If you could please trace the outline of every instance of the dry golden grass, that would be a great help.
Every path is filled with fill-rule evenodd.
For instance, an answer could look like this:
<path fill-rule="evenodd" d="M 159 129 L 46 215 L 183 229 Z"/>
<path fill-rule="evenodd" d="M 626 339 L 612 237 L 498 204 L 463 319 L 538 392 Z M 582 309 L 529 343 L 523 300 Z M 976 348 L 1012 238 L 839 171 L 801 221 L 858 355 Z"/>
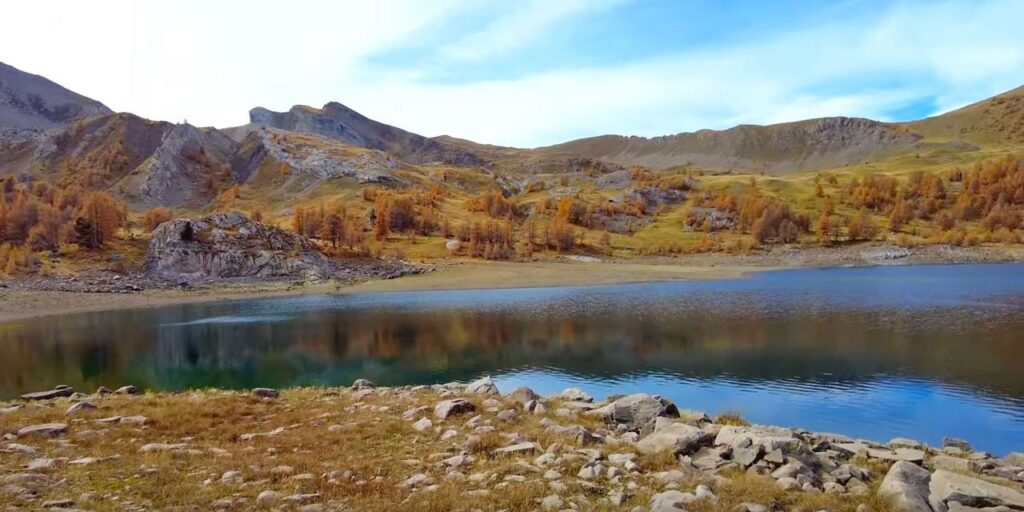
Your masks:
<path fill-rule="evenodd" d="M 483 397 L 466 397 L 477 406 L 477 412 L 440 421 L 433 417 L 434 426 L 419 433 L 402 414 L 410 408 L 431 405 L 444 398 L 432 390 L 381 389 L 362 398 L 346 389 L 303 388 L 284 391 L 279 399 L 263 400 L 244 392 L 204 391 L 95 399 L 100 408 L 66 418 L 67 399 L 26 405 L 17 411 L 0 414 L 0 431 L 10 433 L 28 425 L 50 422 L 68 422 L 70 432 L 60 439 L 17 439 L 38 449 L 36 454 L 7 453 L 0 457 L 0 476 L 19 473 L 27 462 L 38 457 L 67 458 L 46 474 L 57 485 L 39 487 L 40 497 L 31 503 L 0 492 L 0 507 L 37 506 L 45 500 L 72 498 L 77 506 L 91 510 L 160 509 L 208 509 L 220 500 L 237 499 L 235 510 L 262 509 L 255 500 L 262 491 L 277 491 L 284 497 L 300 494 L 318 494 L 314 501 L 329 510 L 394 511 L 500 510 L 520 511 L 537 510 L 540 499 L 553 493 L 542 473 L 546 468 L 530 467 L 539 452 L 516 456 L 498 456 L 493 450 L 513 443 L 512 433 L 567 457 L 560 467 L 563 499 L 587 510 L 615 510 L 603 497 L 630 481 L 638 484 L 623 507 L 645 505 L 662 487 L 651 474 L 679 466 L 670 454 L 638 456 L 642 474 L 626 476 L 618 485 L 602 478 L 588 484 L 575 476 L 587 458 L 577 454 L 574 439 L 547 431 L 543 421 L 601 429 L 600 420 L 586 416 L 566 417 L 550 412 L 540 415 L 522 413 L 512 422 L 501 422 L 493 410 L 485 410 Z M 681 484 L 680 491 L 692 491 L 700 482 L 712 485 L 720 500 L 695 506 L 690 510 L 727 510 L 744 501 L 778 505 L 779 509 L 853 511 L 861 503 L 868 503 L 873 512 L 888 510 L 887 504 L 873 498 L 778 491 L 769 477 L 734 474 L 729 484 L 717 484 L 704 476 Z M 463 452 L 476 459 L 461 470 L 463 478 L 448 479 L 440 461 Z M 145 425 L 97 423 L 100 418 L 134 415 L 147 416 Z M 418 472 L 427 475 L 434 487 L 405 488 L 401 483 Z M 139 449 L 149 443 L 186 444 L 182 450 L 144 453 Z M 481 425 L 494 425 L 496 432 L 477 434 L 465 421 L 478 412 Z M 633 452 L 631 445 L 586 445 L 605 454 Z M 245 484 L 221 483 L 221 477 L 228 471 L 240 471 Z M 72 465 L 65 462 L 86 456 L 100 459 L 89 465 Z M 245 434 L 270 433 L 283 429 L 275 435 L 246 440 Z M 442 432 L 456 430 L 454 438 L 441 440 Z M 501 398 L 500 410 L 517 406 Z M 557 411 L 557 401 L 547 410 Z"/>

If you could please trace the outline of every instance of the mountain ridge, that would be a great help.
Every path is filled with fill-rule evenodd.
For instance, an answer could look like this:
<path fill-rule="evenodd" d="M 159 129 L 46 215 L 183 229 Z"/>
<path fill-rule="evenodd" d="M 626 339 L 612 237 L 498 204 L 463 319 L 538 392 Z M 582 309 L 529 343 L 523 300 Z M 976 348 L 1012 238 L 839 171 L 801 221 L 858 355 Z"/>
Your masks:
<path fill-rule="evenodd" d="M 113 113 L 109 108 L 99 102 L 69 90 L 58 84 L 44 77 L 25 72 L 7 64 L 0 62 L 0 141 L 19 141 L 34 137 L 46 130 L 65 126 L 77 120 L 93 116 Z"/>
<path fill-rule="evenodd" d="M 20 80 L 5 82 L 22 97 L 39 96 L 35 117 L 0 116 L 0 128 L 20 134 L 0 148 L 0 176 L 29 173 L 111 190 L 137 206 L 201 206 L 208 205 L 226 188 L 252 182 L 265 183 L 276 194 L 312 194 L 318 187 L 339 180 L 397 186 L 418 173 L 422 179 L 448 168 L 463 168 L 517 190 L 538 175 L 581 174 L 596 176 L 637 166 L 652 169 L 693 168 L 718 172 L 749 172 L 775 174 L 834 169 L 939 147 L 957 154 L 992 146 L 1024 144 L 1024 86 L 942 115 L 904 123 L 889 123 L 857 117 L 829 117 L 766 125 L 745 124 L 724 130 L 703 130 L 653 137 L 606 135 L 573 140 L 551 146 L 527 149 L 485 144 L 446 135 L 429 137 L 378 122 L 336 101 L 317 108 L 298 104 L 281 113 L 257 106 L 250 111 L 250 124 L 229 128 L 197 128 L 190 125 L 148 120 L 130 113 L 115 114 L 100 103 L 67 90 L 50 81 L 6 66 L 1 68 Z M 56 117 L 45 114 L 66 103 Z M 36 84 L 43 92 L 36 93 L 24 84 Z M 0 113 L 13 111 L 9 101 Z"/>

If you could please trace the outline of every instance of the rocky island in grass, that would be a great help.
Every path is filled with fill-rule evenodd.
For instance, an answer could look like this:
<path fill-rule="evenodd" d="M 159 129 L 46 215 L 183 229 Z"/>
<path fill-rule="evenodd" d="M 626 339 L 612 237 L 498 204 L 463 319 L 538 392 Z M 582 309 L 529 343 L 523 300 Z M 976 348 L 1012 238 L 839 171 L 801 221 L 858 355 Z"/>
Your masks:
<path fill-rule="evenodd" d="M 542 397 L 525 387 L 502 394 L 489 377 L 471 383 L 385 388 L 361 379 L 348 388 L 257 389 L 249 391 L 206 390 L 177 393 L 144 393 L 130 385 L 112 392 L 103 388 L 90 395 L 64 387 L 26 395 L 0 407 L 0 509 L 110 510 L 415 510 L 419 511 L 470 510 L 803 511 L 1024 511 L 1024 452 L 999 457 L 975 450 L 965 441 L 947 438 L 940 449 L 907 438 L 881 443 L 796 429 L 751 425 L 732 415 L 716 418 L 682 409 L 657 395 L 637 394 L 595 401 L 581 389 L 569 389 L 557 396 Z"/>

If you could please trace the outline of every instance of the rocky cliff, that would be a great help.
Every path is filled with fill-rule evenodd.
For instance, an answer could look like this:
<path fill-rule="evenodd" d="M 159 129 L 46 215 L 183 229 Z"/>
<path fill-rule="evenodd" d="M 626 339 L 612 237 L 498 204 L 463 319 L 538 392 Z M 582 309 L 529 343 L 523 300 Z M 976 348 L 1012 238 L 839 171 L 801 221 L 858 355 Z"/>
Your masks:
<path fill-rule="evenodd" d="M 210 278 L 299 278 L 309 280 L 323 279 L 332 275 L 333 267 L 310 240 L 275 227 L 253 221 L 240 213 L 215 213 L 207 217 L 192 219 L 176 219 L 160 225 L 153 233 L 147 254 L 146 269 L 153 276 L 171 280 L 188 280 Z"/>

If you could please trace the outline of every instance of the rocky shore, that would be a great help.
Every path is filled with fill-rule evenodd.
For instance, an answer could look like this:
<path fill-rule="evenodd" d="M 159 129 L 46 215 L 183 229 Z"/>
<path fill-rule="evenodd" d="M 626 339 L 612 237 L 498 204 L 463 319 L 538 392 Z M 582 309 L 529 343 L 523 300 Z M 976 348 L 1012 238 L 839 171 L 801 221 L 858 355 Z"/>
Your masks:
<path fill-rule="evenodd" d="M 998 456 L 974 450 L 966 440 L 946 439 L 941 448 L 902 438 L 883 443 L 779 427 L 750 425 L 734 415 L 712 418 L 703 413 L 684 410 L 657 395 L 637 394 L 595 401 L 583 390 L 571 388 L 556 396 L 542 397 L 525 387 L 501 393 L 489 377 L 465 384 L 386 388 L 361 379 L 346 388 L 255 389 L 247 392 L 213 390 L 147 394 L 132 386 L 86 394 L 61 386 L 0 405 L 0 506 L 7 509 L 150 510 L 525 510 L 746 511 L 792 510 L 945 512 L 1024 510 L 1024 452 Z"/>

